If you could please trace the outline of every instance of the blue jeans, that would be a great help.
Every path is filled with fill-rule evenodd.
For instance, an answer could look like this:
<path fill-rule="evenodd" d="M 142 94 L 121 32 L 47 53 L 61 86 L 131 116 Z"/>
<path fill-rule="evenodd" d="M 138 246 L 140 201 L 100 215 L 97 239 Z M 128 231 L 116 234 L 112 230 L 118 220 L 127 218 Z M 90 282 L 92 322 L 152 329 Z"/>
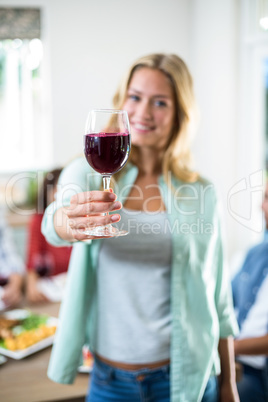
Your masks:
<path fill-rule="evenodd" d="M 240 402 L 268 402 L 267 387 L 268 381 L 267 374 L 266 370 L 255 369 L 255 368 L 243 364 L 243 374 L 241 380 L 237 384 L 238 391 L 240 398 Z"/>
<path fill-rule="evenodd" d="M 154 369 L 143 369 L 136 371 L 127 371 L 113 368 L 95 358 L 91 379 L 89 393 L 86 398 L 86 402 L 102 402 L 111 401 L 118 402 L 122 401 L 129 402 L 170 402 L 170 369 L 169 365 Z M 218 385 L 216 377 L 211 377 L 208 383 L 203 397 L 202 402 L 218 402 Z"/>

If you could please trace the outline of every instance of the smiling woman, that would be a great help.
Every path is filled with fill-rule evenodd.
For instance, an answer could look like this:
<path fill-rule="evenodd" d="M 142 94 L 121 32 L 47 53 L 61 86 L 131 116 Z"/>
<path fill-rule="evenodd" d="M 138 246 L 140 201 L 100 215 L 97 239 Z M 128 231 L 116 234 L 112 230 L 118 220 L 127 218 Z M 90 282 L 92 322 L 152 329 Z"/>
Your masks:
<path fill-rule="evenodd" d="M 233 369 L 234 365 L 232 336 L 237 330 L 224 261 L 217 197 L 213 185 L 190 169 L 190 137 L 191 121 L 195 103 L 191 76 L 186 65 L 179 56 L 167 54 L 152 54 L 138 60 L 130 69 L 114 98 L 114 108 L 128 110 L 132 140 L 131 161 L 126 164 L 115 179 L 114 191 L 99 191 L 101 177 L 91 170 L 84 158 L 76 158 L 62 172 L 56 201 L 47 208 L 42 224 L 43 232 L 51 243 L 64 246 L 74 243 L 68 272 L 69 285 L 62 309 L 61 324 L 53 350 L 48 374 L 54 381 L 73 382 L 83 341 L 87 340 L 95 359 L 87 402 L 116 400 L 168 402 L 172 401 L 217 402 L 220 395 L 222 401 L 238 402 Z M 113 222 L 121 224 L 130 231 L 127 236 L 106 239 L 89 235 L 84 231 Z M 217 382 L 220 368 L 222 373 L 219 392 Z M 111 128 L 111 122 L 103 128 Z"/>
<path fill-rule="evenodd" d="M 137 134 L 136 128 L 139 128 L 140 135 L 142 130 L 140 113 L 143 112 L 142 108 L 146 107 L 146 121 L 147 127 L 150 118 L 149 127 L 163 118 L 166 118 L 160 123 L 165 125 L 168 130 L 167 121 L 169 121 L 171 132 L 168 139 L 164 140 L 165 130 L 161 137 L 161 146 L 165 145 L 161 168 L 167 182 L 169 170 L 177 177 L 188 182 L 192 182 L 196 181 L 198 177 L 198 173 L 193 170 L 191 165 L 192 159 L 190 145 L 192 138 L 198 119 L 198 111 L 194 95 L 192 77 L 186 65 L 182 59 L 175 55 L 154 54 L 140 58 L 131 66 L 113 98 L 114 107 L 119 108 L 126 107 L 131 117 L 134 109 L 137 111 L 134 121 L 135 127 L 131 129 Z M 139 157 L 137 148 L 134 143 L 130 159 L 136 162 Z M 155 133 L 160 130 L 156 123 Z M 150 78 L 149 82 L 146 81 L 149 76 Z M 150 117 L 147 112 L 151 113 Z"/>

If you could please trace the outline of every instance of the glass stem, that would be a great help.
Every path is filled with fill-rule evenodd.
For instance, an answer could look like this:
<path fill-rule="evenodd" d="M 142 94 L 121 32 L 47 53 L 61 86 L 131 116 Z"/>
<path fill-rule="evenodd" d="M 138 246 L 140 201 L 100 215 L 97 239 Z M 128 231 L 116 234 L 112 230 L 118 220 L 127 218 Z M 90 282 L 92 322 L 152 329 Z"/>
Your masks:
<path fill-rule="evenodd" d="M 105 191 L 109 191 L 110 187 L 111 176 L 108 175 L 106 176 L 101 177 L 103 178 L 103 190 Z M 103 214 L 103 216 L 107 216 L 109 213 L 107 212 Z"/>
<path fill-rule="evenodd" d="M 103 187 L 104 191 L 109 191 L 110 187 L 111 176 L 103 176 Z"/>

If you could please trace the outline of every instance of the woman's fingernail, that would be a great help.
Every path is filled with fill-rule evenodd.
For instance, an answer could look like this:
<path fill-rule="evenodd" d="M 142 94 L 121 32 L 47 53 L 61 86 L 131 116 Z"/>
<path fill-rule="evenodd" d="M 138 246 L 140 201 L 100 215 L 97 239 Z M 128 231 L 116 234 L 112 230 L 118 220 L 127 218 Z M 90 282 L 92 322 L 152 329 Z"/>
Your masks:
<path fill-rule="evenodd" d="M 109 199 L 111 200 L 115 200 L 116 199 L 116 195 L 112 192 L 110 192 L 109 195 Z"/>
<path fill-rule="evenodd" d="M 120 215 L 116 214 L 111 215 L 111 219 L 110 217 L 111 221 L 113 221 L 114 222 L 119 220 L 120 219 Z"/>
<path fill-rule="evenodd" d="M 118 202 L 114 202 L 112 205 L 112 209 L 117 209 L 121 208 L 121 203 L 117 201 Z"/>

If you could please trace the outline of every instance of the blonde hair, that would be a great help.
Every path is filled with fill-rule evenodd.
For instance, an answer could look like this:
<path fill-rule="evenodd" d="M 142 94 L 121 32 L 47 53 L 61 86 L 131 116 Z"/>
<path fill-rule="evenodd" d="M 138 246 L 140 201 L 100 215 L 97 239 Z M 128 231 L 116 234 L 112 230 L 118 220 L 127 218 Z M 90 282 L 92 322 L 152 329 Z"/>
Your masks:
<path fill-rule="evenodd" d="M 184 61 L 176 55 L 172 54 L 152 54 L 140 58 L 132 65 L 123 79 L 113 99 L 113 106 L 117 109 L 122 108 L 126 99 L 128 87 L 135 71 L 141 68 L 145 67 L 158 70 L 164 73 L 168 78 L 174 94 L 175 110 L 174 126 L 166 149 L 163 156 L 162 169 L 166 182 L 168 177 L 168 172 L 172 172 L 176 177 L 186 182 L 193 182 L 197 180 L 199 176 L 197 172 L 191 170 L 192 157 L 190 147 L 190 137 L 193 118 L 197 111 L 193 89 L 193 84 L 191 75 Z M 132 146 L 130 161 L 135 159 L 137 152 L 136 146 Z"/>

